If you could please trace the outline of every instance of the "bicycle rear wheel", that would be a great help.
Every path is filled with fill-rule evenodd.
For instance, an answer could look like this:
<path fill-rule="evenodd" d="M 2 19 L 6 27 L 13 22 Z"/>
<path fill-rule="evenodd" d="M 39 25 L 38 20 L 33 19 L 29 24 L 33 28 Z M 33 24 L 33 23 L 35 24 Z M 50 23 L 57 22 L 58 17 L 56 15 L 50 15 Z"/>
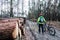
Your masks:
<path fill-rule="evenodd" d="M 49 34 L 53 36 L 55 36 L 56 32 L 54 28 L 53 27 L 49 27 L 48 30 L 49 30 Z"/>

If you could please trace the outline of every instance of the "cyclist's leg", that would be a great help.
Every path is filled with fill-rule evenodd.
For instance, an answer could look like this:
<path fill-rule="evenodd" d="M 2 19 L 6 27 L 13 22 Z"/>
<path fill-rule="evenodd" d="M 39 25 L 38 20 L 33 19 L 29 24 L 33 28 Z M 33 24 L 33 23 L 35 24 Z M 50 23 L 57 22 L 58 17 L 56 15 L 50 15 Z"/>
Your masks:
<path fill-rule="evenodd" d="M 41 24 L 42 32 L 43 33 L 44 33 L 44 29 L 43 24 Z"/>
<path fill-rule="evenodd" d="M 38 28 L 39 34 L 40 32 L 40 25 L 39 23 Z"/>

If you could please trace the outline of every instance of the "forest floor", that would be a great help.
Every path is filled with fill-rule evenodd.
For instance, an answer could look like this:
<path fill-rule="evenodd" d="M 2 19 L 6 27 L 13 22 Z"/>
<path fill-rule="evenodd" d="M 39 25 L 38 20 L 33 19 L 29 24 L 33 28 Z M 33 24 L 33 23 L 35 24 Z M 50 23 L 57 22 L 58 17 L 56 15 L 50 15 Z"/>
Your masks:
<path fill-rule="evenodd" d="M 47 22 L 48 25 L 49 23 L 50 22 L 50 24 L 52 24 L 52 26 L 59 30 L 60 30 L 60 22 L 58 21 L 49 21 L 49 22 Z"/>

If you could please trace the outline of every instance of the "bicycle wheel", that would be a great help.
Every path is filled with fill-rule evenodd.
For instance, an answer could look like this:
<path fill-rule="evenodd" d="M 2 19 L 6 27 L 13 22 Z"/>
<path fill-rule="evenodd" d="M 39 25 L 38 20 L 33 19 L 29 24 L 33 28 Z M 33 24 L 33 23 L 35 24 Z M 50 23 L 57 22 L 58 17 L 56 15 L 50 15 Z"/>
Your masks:
<path fill-rule="evenodd" d="M 53 36 L 55 36 L 56 31 L 55 30 L 53 27 L 49 27 L 48 31 L 49 29 L 49 34 Z"/>
<path fill-rule="evenodd" d="M 46 27 L 43 27 L 44 32 L 46 32 Z"/>

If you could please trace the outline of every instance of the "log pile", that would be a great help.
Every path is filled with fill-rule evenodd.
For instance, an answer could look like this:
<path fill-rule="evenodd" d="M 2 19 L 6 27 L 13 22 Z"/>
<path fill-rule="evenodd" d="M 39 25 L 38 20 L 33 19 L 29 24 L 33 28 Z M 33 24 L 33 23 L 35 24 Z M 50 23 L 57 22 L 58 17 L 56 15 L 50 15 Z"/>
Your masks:
<path fill-rule="evenodd" d="M 13 37 L 12 34 L 17 26 L 16 22 L 8 22 L 6 23 L 0 23 L 0 40 L 1 40 L 4 39 L 2 40 L 7 39 Z"/>
<path fill-rule="evenodd" d="M 21 18 L 9 18 L 9 19 L 2 19 L 2 20 L 0 20 L 0 40 L 8 39 L 9 40 L 11 39 L 12 40 L 11 38 L 16 38 L 16 35 L 18 35 L 18 30 L 21 30 L 19 32 L 21 32 L 20 35 L 21 36 L 21 34 L 24 35 L 24 28 L 23 28 L 24 19 Z M 20 27 L 18 28 L 18 27 Z M 19 29 L 19 28 L 21 28 Z M 9 38 L 10 38 L 10 39 Z"/>

